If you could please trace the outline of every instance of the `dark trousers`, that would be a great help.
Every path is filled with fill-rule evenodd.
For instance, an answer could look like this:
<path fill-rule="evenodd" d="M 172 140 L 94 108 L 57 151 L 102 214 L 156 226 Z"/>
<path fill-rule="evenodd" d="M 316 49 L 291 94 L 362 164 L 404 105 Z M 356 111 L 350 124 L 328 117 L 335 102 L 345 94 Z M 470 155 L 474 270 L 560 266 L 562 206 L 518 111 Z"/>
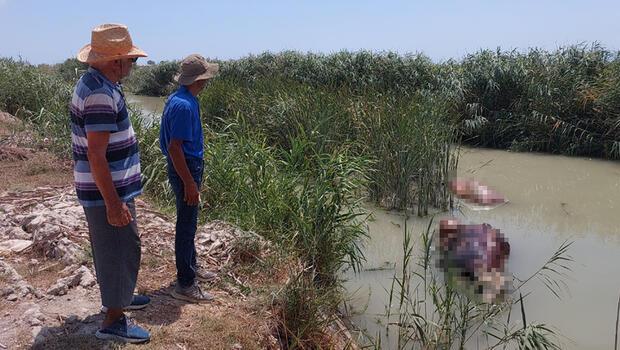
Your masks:
<path fill-rule="evenodd" d="M 130 305 L 136 284 L 141 256 L 141 245 L 136 220 L 135 202 L 132 200 L 126 203 L 134 219 L 129 224 L 123 227 L 116 227 L 108 224 L 106 206 L 88 207 L 83 207 L 88 225 L 95 270 L 101 294 L 102 305 L 111 308 L 122 308 Z"/>
<path fill-rule="evenodd" d="M 175 242 L 175 253 L 177 273 L 177 281 L 181 287 L 187 287 L 192 285 L 195 279 L 196 263 L 195 235 L 197 227 L 197 222 L 199 206 L 189 206 L 184 200 L 184 187 L 183 182 L 177 173 L 173 165 L 172 161 L 168 158 L 168 178 L 176 198 L 176 209 L 177 216 Z M 204 167 L 204 163 L 202 159 L 185 156 L 187 165 L 194 180 L 200 189 L 202 181 Z"/>

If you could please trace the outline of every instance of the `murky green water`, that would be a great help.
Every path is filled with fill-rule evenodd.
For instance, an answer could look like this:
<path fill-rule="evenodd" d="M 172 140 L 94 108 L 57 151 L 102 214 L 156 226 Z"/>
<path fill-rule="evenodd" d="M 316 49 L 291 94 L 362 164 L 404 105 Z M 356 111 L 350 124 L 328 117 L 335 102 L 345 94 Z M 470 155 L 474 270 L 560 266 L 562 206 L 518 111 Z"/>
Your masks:
<path fill-rule="evenodd" d="M 477 223 L 487 222 L 501 230 L 511 243 L 509 270 L 518 277 L 525 278 L 538 269 L 565 240 L 575 241 L 568 253 L 574 258 L 573 271 L 565 280 L 568 289 L 563 291 L 560 300 L 547 290 L 541 282 L 535 281 L 529 286 L 532 293 L 526 300 L 525 304 L 528 321 L 545 323 L 564 335 L 562 349 L 613 349 L 616 311 L 620 289 L 620 162 L 615 162 L 558 156 L 475 149 L 466 149 L 462 152 L 458 176 L 474 177 L 504 194 L 511 202 L 491 211 L 472 211 L 464 208 L 458 216 L 461 220 Z M 367 260 L 364 271 L 357 275 L 348 274 L 347 288 L 351 296 L 350 305 L 356 314 L 351 320 L 370 335 L 383 334 L 383 348 L 395 348 L 395 333 L 386 339 L 384 316 L 394 269 L 374 270 L 395 264 L 399 268 L 402 258 L 402 242 L 405 220 L 402 214 L 373 208 L 375 221 L 369 223 L 371 238 L 365 249 Z M 413 218 L 407 224 L 416 235 L 426 228 L 429 219 Z M 486 348 L 485 344 L 469 344 L 470 348 Z M 437 214 L 436 221 L 447 214 Z"/>
<path fill-rule="evenodd" d="M 166 98 L 166 97 L 143 96 L 141 95 L 126 94 L 126 99 L 129 104 L 134 104 L 137 106 L 139 106 L 147 120 L 159 120 L 162 114 Z"/>

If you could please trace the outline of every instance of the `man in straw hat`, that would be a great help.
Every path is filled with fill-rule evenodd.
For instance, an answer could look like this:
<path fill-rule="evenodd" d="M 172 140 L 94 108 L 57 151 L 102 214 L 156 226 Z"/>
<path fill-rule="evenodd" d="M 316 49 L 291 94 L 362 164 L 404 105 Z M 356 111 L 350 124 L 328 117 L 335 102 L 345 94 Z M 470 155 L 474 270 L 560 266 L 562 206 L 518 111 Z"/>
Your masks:
<path fill-rule="evenodd" d="M 176 197 L 177 216 L 175 242 L 175 253 L 177 273 L 177 283 L 171 295 L 175 298 L 191 302 L 200 303 L 212 300 L 213 296 L 201 289 L 195 280 L 208 281 L 215 279 L 216 275 L 200 266 L 197 262 L 195 244 L 195 236 L 200 198 L 199 192 L 204 168 L 203 134 L 198 101 L 196 97 L 205 87 L 207 80 L 217 75 L 219 66 L 208 62 L 199 54 L 192 54 L 181 61 L 180 72 L 175 78 L 180 85 L 179 89 L 169 96 L 162 116 L 160 135 L 160 147 L 167 160 L 169 181 Z"/>
<path fill-rule="evenodd" d="M 104 24 L 93 28 L 91 35 L 91 43 L 83 47 L 77 55 L 78 60 L 89 64 L 89 68 L 76 84 L 70 107 L 75 183 L 78 200 L 84 209 L 89 231 L 94 263 L 102 301 L 106 315 L 96 336 L 101 339 L 111 339 L 135 343 L 149 341 L 150 335 L 148 331 L 130 322 L 122 310 L 142 308 L 150 301 L 147 296 L 133 295 L 140 263 L 141 247 L 137 227 L 134 199 L 142 190 L 138 144 L 129 118 L 123 94 L 118 83 L 123 78 L 129 75 L 133 64 L 138 58 L 147 56 L 145 52 L 134 46 L 126 26 L 118 24 Z"/>

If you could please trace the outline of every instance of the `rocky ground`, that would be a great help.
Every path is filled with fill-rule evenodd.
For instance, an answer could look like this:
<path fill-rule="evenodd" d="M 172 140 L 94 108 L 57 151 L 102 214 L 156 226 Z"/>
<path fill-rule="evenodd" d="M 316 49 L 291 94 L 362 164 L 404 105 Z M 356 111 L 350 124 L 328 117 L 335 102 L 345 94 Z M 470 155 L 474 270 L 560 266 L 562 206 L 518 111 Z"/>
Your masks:
<path fill-rule="evenodd" d="M 38 187 L 30 191 L 8 192 L 0 196 L 0 331 L 0 348 L 103 348 L 110 345 L 98 341 L 92 336 L 101 321 L 99 292 L 89 252 L 88 235 L 82 209 L 78 204 L 72 186 Z M 251 239 L 260 240 L 223 222 L 210 222 L 200 227 L 197 236 L 197 249 L 202 262 L 221 275 L 217 282 L 204 287 L 216 296 L 216 302 L 204 305 L 190 305 L 168 296 L 174 276 L 173 244 L 174 240 L 174 225 L 169 218 L 152 210 L 142 201 L 137 201 L 137 208 L 143 255 L 137 290 L 152 297 L 152 305 L 143 311 L 132 312 L 131 317 L 151 330 L 154 339 L 148 348 L 201 348 L 201 344 L 211 344 L 212 348 L 278 348 L 276 339 L 272 334 L 273 325 L 269 307 L 242 291 L 253 287 L 246 276 L 238 275 L 230 265 L 234 261 L 236 242 Z M 191 335 L 194 331 L 201 335 Z"/>

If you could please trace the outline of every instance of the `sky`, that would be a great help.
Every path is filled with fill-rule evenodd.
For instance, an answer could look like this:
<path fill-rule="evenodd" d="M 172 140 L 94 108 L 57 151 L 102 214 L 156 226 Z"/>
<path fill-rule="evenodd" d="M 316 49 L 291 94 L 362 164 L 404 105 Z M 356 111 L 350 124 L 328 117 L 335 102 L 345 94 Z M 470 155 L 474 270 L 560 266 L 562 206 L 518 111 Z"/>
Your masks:
<path fill-rule="evenodd" d="M 531 46 L 551 50 L 571 44 L 598 42 L 609 50 L 620 50 L 620 0 L 438 0 L 432 1 L 306 0 L 214 1 L 182 0 L 162 1 L 122 0 L 81 1 L 59 0 L 0 0 L 0 57 L 19 57 L 32 63 L 58 63 L 75 56 L 80 48 L 89 42 L 91 29 L 100 23 L 122 23 L 128 26 L 135 45 L 146 51 L 153 61 L 178 59 L 195 52 L 211 58 L 229 59 L 269 51 L 295 50 L 328 53 L 345 49 L 350 50 L 395 51 L 401 53 L 424 53 L 437 62 L 452 58 L 458 59 L 482 49 L 528 50 Z"/>

